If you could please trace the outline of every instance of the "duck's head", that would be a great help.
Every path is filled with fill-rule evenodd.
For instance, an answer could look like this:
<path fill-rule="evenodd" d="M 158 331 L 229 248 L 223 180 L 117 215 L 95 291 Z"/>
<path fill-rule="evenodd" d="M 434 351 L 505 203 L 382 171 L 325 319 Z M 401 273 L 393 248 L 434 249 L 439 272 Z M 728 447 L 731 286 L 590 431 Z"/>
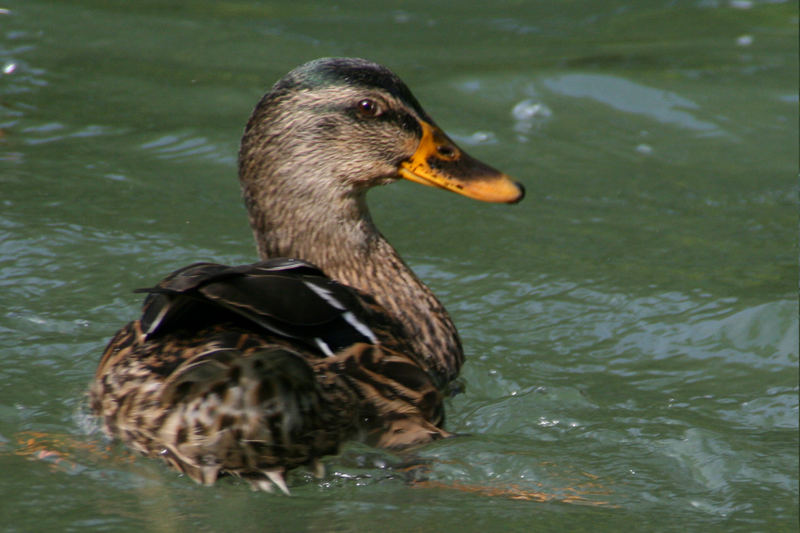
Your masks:
<path fill-rule="evenodd" d="M 304 198 L 305 202 L 330 203 L 339 198 L 362 198 L 370 187 L 403 178 L 423 184 L 449 190 L 471 198 L 490 202 L 515 203 L 524 197 L 524 188 L 504 174 L 470 156 L 456 145 L 435 123 L 423 109 L 403 82 L 385 67 L 362 59 L 344 58 L 325 58 L 309 62 L 288 73 L 258 103 L 245 129 L 240 154 L 240 177 L 248 206 L 271 204 L 276 209 L 275 201 Z"/>

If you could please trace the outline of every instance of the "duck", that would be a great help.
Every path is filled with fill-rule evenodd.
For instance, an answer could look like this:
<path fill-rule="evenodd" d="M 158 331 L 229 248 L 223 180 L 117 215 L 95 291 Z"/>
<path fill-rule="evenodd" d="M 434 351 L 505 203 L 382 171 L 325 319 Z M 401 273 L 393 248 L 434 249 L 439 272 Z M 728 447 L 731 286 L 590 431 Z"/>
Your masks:
<path fill-rule="evenodd" d="M 404 179 L 486 202 L 515 204 L 524 198 L 525 187 L 505 174 L 465 153 L 429 116 L 399 77 L 382 65 L 360 58 L 322 58 L 305 63 L 286 74 L 259 100 L 244 129 L 239 154 L 238 176 L 259 256 L 258 263 L 233 266 L 204 262 L 177 269 L 152 287 L 137 291 L 145 294 L 141 315 L 120 329 L 105 347 L 89 389 L 89 404 L 106 434 L 145 456 L 160 459 L 199 484 L 212 485 L 225 475 L 245 479 L 255 490 L 288 492 L 286 472 L 303 466 L 322 476 L 321 458 L 337 454 L 344 443 L 355 440 L 384 449 L 403 449 L 454 436 L 444 428 L 444 401 L 465 360 L 456 326 L 443 305 L 415 274 L 375 226 L 365 200 L 369 189 Z"/>

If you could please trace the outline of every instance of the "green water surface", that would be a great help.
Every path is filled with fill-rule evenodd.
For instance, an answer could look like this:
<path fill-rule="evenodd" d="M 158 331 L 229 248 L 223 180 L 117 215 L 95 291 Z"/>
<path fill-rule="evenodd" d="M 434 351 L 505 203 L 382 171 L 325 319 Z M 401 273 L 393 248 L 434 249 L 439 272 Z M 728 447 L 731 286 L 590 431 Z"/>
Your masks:
<path fill-rule="evenodd" d="M 8 0 L 0 4 L 0 528 L 6 531 L 476 531 L 797 531 L 798 522 L 798 305 L 797 301 L 798 13 L 796 2 L 730 0 L 367 2 Z M 330 55 L 362 56 L 386 64 L 403 78 L 436 121 L 471 153 L 523 181 L 529 194 L 519 206 L 488 205 L 410 183 L 399 183 L 370 193 L 373 216 L 383 232 L 448 307 L 461 333 L 469 361 L 462 372 L 467 391 L 448 402 L 448 430 L 464 435 L 401 455 L 353 444 L 326 460 L 329 474 L 320 482 L 301 470 L 289 477 L 292 497 L 251 492 L 233 479 L 205 488 L 105 440 L 86 410 L 85 393 L 104 345 L 119 326 L 135 317 L 141 300 L 131 292 L 192 261 L 252 262 L 256 257 L 236 178 L 236 146 L 246 119 L 261 94 L 284 73 L 306 60 Z M 428 464 L 413 480 L 401 466 L 409 461 Z"/>

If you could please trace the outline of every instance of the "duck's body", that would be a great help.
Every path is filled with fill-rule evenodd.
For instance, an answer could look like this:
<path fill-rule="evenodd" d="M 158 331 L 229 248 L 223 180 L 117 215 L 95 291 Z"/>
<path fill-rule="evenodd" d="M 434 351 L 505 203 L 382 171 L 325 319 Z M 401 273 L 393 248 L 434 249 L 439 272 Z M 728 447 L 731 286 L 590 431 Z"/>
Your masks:
<path fill-rule="evenodd" d="M 102 358 L 91 391 L 92 408 L 103 417 L 106 431 L 147 455 L 161 457 L 196 480 L 209 485 L 226 472 L 246 478 L 257 488 L 268 489 L 274 482 L 284 489 L 283 472 L 331 453 L 346 439 L 361 438 L 381 447 L 400 447 L 449 436 L 443 428 L 442 391 L 458 374 L 464 357 L 455 327 L 441 303 L 415 275 L 373 225 L 364 199 L 368 188 L 403 177 L 489 201 L 516 202 L 524 192 L 506 176 L 464 155 L 433 123 L 400 80 L 387 69 L 360 59 L 323 59 L 301 66 L 276 84 L 256 107 L 243 136 L 240 158 L 240 179 L 262 262 L 237 268 L 202 263 L 176 271 L 149 292 L 141 319 L 128 324 L 111 341 Z"/>

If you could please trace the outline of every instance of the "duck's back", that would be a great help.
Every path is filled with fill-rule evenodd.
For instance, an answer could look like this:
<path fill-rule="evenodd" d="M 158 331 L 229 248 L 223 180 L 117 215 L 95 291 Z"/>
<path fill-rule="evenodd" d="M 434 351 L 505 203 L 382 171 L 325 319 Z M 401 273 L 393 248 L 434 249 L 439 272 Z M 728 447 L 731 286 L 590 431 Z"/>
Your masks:
<path fill-rule="evenodd" d="M 282 486 L 282 472 L 336 451 L 343 440 L 359 436 L 379 446 L 394 447 L 415 444 L 448 435 L 435 425 L 442 423 L 441 395 L 427 372 L 393 332 L 392 320 L 370 298 L 331 280 L 312 265 L 300 261 L 282 259 L 235 267 L 202 262 L 176 271 L 148 292 L 141 318 L 127 325 L 111 340 L 101 360 L 91 392 L 92 408 L 103 417 L 105 430 L 148 456 L 159 456 L 200 483 L 211 484 L 223 473 L 243 476 L 259 488 L 270 488 L 270 481 Z"/>

